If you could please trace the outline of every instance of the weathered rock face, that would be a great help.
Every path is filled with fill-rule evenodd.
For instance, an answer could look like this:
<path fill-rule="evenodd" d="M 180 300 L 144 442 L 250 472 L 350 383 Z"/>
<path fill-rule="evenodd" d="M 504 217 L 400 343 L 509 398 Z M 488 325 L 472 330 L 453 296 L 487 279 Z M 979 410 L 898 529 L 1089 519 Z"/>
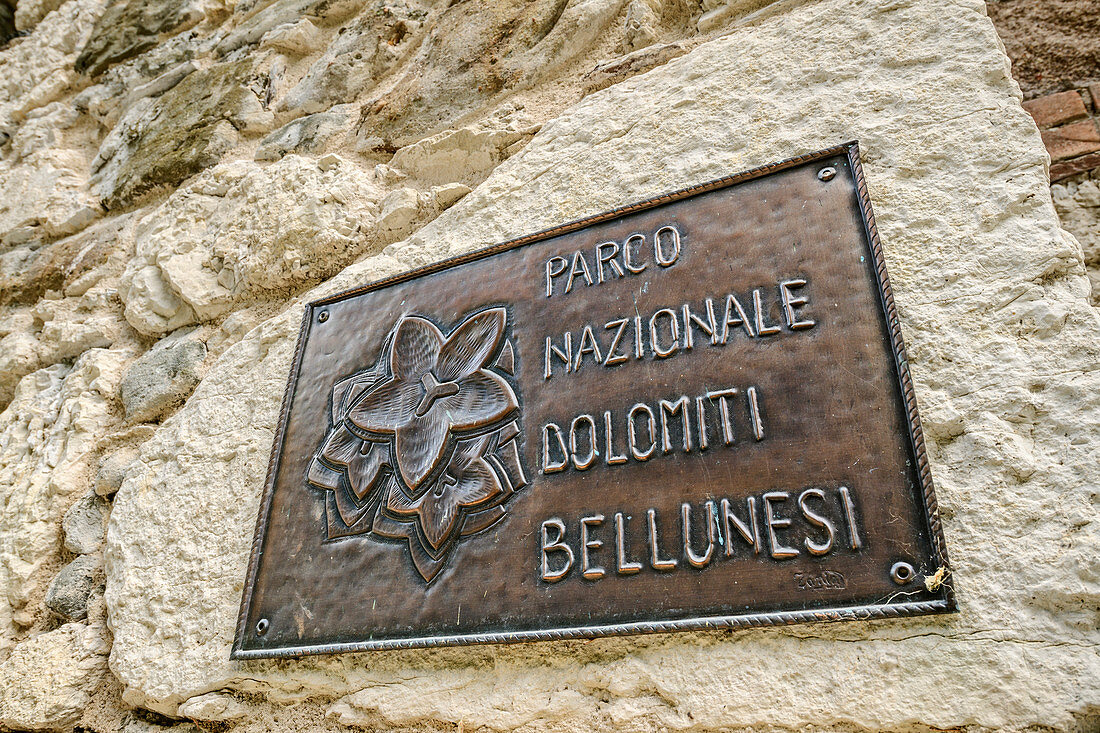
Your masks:
<path fill-rule="evenodd" d="M 363 260 L 305 296 L 310 298 L 681 186 L 859 137 L 909 347 L 964 611 L 958 616 L 884 623 L 468 650 L 374 654 L 358 658 L 238 665 L 227 660 L 260 488 L 300 313 L 298 306 L 261 326 L 223 354 L 184 408 L 148 442 L 117 496 L 108 539 L 108 603 L 116 636 L 111 666 L 128 688 L 128 699 L 169 710 L 190 697 L 223 687 L 265 691 L 275 701 L 312 693 L 339 697 L 331 712 L 341 723 L 410 726 L 470 720 L 493 729 L 577 729 L 603 726 L 693 728 L 770 724 L 901 728 L 909 726 L 1014 728 L 1041 721 L 1068 729 L 1096 697 L 1096 536 L 1089 493 L 1076 487 L 1096 483 L 1094 429 L 1100 407 L 1094 370 L 1100 326 L 1089 303 L 1079 247 L 1061 231 L 1046 192 L 1044 155 L 980 5 L 970 2 L 855 4 L 827 0 L 774 13 L 652 71 L 591 96 L 545 125 L 532 142 L 447 213 L 383 255 Z M 1055 380 L 1048 365 L 1054 352 L 1063 376 Z M 1008 539 L 1026 531 L 1032 539 L 1024 545 Z M 1045 509 L 1057 497 L 1057 521 Z"/>
<path fill-rule="evenodd" d="M 0 666 L 0 679 L 5 680 L 5 694 L 0 699 L 0 725 L 19 730 L 54 730 L 73 726 L 91 700 L 93 691 L 107 671 L 107 652 L 110 647 L 104 627 L 78 624 L 67 624 L 55 630 L 41 634 L 16 649 Z"/>
<path fill-rule="evenodd" d="M 95 446 L 97 439 L 119 421 L 114 403 L 122 368 L 131 356 L 124 352 L 92 348 L 81 355 L 71 367 L 59 364 L 31 373 L 20 381 L 11 404 L 0 416 L 0 503 L 5 509 L 0 515 L 0 586 L 6 590 L 0 606 L 0 648 L 11 646 L 20 627 L 30 626 L 34 621 L 35 609 L 27 607 L 28 601 L 51 581 L 44 571 L 60 541 L 60 523 L 73 495 L 89 485 L 94 465 Z"/>
<path fill-rule="evenodd" d="M 1091 729 L 1100 716 L 1100 548 L 1094 487 L 1100 484 L 1100 327 L 1086 275 L 1100 272 L 1097 187 L 1084 175 L 1048 189 L 1042 144 L 979 0 L 537 0 L 525 3 L 432 2 L 428 0 L 193 0 L 0 0 L 0 729 L 156 731 L 169 722 L 132 706 L 242 733 L 282 729 L 687 730 Z M 867 623 L 240 663 L 229 654 L 260 495 L 304 302 L 512 237 L 858 137 L 908 348 L 962 610 L 953 616 Z M 26 32 L 5 44 L 7 24 Z"/>

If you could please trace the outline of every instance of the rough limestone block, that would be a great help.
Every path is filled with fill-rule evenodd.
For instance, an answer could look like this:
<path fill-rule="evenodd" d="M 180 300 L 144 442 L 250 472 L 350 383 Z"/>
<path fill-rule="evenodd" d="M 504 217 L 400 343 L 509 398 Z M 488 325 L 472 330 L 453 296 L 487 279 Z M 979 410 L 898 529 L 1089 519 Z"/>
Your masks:
<path fill-rule="evenodd" d="M 1100 661 L 1095 614 L 1100 594 L 1094 486 L 1100 485 L 1100 325 L 1090 305 L 1080 246 L 1060 228 L 1049 194 L 1044 149 L 981 2 L 976 0 L 820 1 L 787 4 L 658 68 L 596 93 L 561 114 L 456 205 L 405 241 L 350 267 L 226 349 L 185 407 L 147 443 L 117 496 L 109 524 L 107 601 L 115 635 L 111 667 L 126 687 L 125 699 L 167 712 L 210 690 L 238 689 L 289 702 L 311 695 L 336 700 L 328 712 L 341 723 L 368 727 L 425 728 L 478 725 L 497 730 L 805 729 L 906 730 L 965 728 L 1019 731 L 1035 725 L 1071 732 L 1100 698 Z M 524 645 L 379 653 L 279 662 L 228 661 L 260 495 L 304 301 L 688 185 L 854 139 L 859 138 L 924 422 L 962 611 L 950 616 Z"/>
<path fill-rule="evenodd" d="M 241 702 L 230 695 L 219 693 L 208 693 L 190 699 L 179 708 L 179 715 L 192 720 L 203 722 L 225 722 L 238 720 L 247 716 L 248 708 Z"/>
<path fill-rule="evenodd" d="M 88 604 L 89 598 L 96 585 L 96 576 L 101 567 L 101 558 L 97 555 L 82 555 L 63 567 L 48 588 L 44 602 L 49 609 L 68 621 L 76 621 L 85 618 L 88 614 Z"/>
<path fill-rule="evenodd" d="M 0 415 L 0 499 L 0 584 L 0 651 L 11 645 L 14 636 L 13 615 L 23 610 L 33 595 L 44 588 L 50 579 L 40 572 L 61 546 L 60 523 L 69 497 L 90 485 L 95 465 L 95 444 L 119 424 L 116 412 L 117 390 L 123 367 L 130 357 L 127 352 L 93 349 L 79 356 L 72 366 L 58 364 L 29 374 L 18 383 L 11 403 Z"/>
<path fill-rule="evenodd" d="M 120 384 L 120 393 L 127 420 L 134 422 L 151 422 L 162 418 L 171 410 L 184 402 L 201 380 L 202 367 L 207 351 L 206 345 L 189 331 L 182 331 L 165 338 L 130 366 Z"/>
<path fill-rule="evenodd" d="M 56 100 L 79 78 L 72 67 L 78 53 L 90 34 L 105 5 L 104 0 L 72 0 L 61 5 L 56 12 L 45 17 L 31 36 L 11 45 L 0 54 L 0 125 L 21 120 L 31 111 Z"/>
<path fill-rule="evenodd" d="M 454 182 L 473 183 L 478 181 L 510 155 L 510 146 L 534 133 L 536 130 L 462 128 L 457 130 L 448 130 L 426 138 L 398 150 L 388 164 L 393 167 L 402 170 L 418 180 L 431 184 L 445 184 Z"/>
<path fill-rule="evenodd" d="M 473 5 L 458 2 L 444 9 L 419 45 L 411 59 L 401 67 L 397 82 L 380 94 L 376 102 L 363 110 L 362 132 L 365 137 L 379 137 L 400 148 L 428 135 L 451 128 L 461 118 L 489 104 L 502 89 L 526 87 L 580 56 L 623 6 L 623 0 L 538 0 L 520 5 L 500 3 Z M 323 91 L 306 91 L 307 81 L 319 90 L 338 82 L 320 78 L 313 82 L 308 74 L 300 86 L 301 92 L 289 92 L 281 106 L 305 105 L 314 98 L 323 98 Z M 376 43 L 369 29 L 364 30 L 363 43 Z M 361 73 L 369 72 L 369 68 L 349 74 L 349 85 Z M 364 80 L 348 90 L 368 89 Z"/>
<path fill-rule="evenodd" d="M 125 317 L 136 330 L 147 335 L 162 335 L 183 325 L 214 319 L 255 299 L 279 297 L 322 280 L 377 245 L 364 235 L 373 231 L 379 199 L 386 193 L 371 174 L 348 162 L 322 170 L 316 162 L 292 154 L 267 167 L 245 161 L 222 164 L 206 172 L 141 219 L 134 232 L 138 250 L 121 277 L 120 294 L 125 305 Z"/>
<path fill-rule="evenodd" d="M 71 623 L 51 631 L 40 634 L 16 647 L 8 658 L 0 664 L 0 725 L 18 730 L 62 730 L 76 723 L 92 698 L 92 693 L 107 671 L 107 653 L 110 647 L 106 631 L 101 625 L 93 626 Z"/>

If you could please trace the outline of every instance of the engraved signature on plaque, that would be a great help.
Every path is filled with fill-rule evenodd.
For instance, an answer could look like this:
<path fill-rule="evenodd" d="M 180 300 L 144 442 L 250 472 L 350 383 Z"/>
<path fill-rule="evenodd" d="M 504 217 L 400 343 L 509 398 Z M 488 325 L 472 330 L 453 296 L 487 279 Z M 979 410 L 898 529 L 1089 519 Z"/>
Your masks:
<path fill-rule="evenodd" d="M 527 483 L 518 452 L 520 401 L 508 378 L 515 374 L 514 351 L 506 336 L 507 312 L 502 306 L 471 313 L 446 336 L 431 319 L 409 314 L 397 320 L 374 366 L 339 379 L 331 390 L 331 427 L 308 468 L 307 484 L 326 492 L 324 533 L 329 541 L 360 535 L 407 542 L 413 564 L 425 582 L 432 582 L 460 540 L 492 527 L 505 516 L 504 504 Z"/>

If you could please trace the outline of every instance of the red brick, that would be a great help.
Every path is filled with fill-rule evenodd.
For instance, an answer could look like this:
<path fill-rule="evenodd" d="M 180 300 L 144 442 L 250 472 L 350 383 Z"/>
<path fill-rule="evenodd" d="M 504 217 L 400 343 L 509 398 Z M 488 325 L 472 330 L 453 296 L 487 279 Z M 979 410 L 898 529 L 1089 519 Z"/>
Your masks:
<path fill-rule="evenodd" d="M 1060 161 L 1086 154 L 1100 151 L 1100 133 L 1095 122 L 1090 119 L 1084 121 L 1041 132 L 1042 138 L 1052 161 Z"/>
<path fill-rule="evenodd" d="M 1034 99 L 1023 103 L 1025 110 L 1029 112 L 1041 129 L 1052 127 L 1086 117 L 1087 113 L 1084 103 L 1080 94 L 1075 91 L 1068 91 Z"/>
<path fill-rule="evenodd" d="M 1068 177 L 1100 168 L 1100 153 L 1094 153 L 1062 162 L 1054 163 L 1050 166 L 1050 178 L 1052 183 L 1062 180 Z"/>

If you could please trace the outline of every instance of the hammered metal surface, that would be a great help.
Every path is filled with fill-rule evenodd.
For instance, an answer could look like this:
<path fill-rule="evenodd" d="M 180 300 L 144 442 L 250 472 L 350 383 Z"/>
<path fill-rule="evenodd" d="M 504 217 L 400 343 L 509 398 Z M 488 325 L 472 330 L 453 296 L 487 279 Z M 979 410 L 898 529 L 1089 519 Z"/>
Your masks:
<path fill-rule="evenodd" d="M 234 650 L 238 658 L 384 648 L 534 639 L 940 612 L 954 608 L 932 489 L 899 331 L 855 144 L 849 144 L 645 202 L 318 302 L 307 310 L 268 477 Z"/>

